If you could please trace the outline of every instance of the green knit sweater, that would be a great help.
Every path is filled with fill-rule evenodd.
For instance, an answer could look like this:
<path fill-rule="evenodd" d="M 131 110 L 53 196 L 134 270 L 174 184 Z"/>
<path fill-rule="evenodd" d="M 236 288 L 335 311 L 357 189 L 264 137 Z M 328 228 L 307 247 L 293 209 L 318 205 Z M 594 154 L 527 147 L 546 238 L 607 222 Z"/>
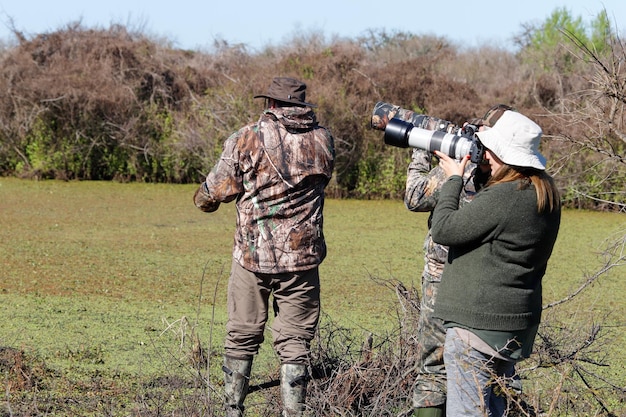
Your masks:
<path fill-rule="evenodd" d="M 459 208 L 458 200 L 462 184 L 461 176 L 451 176 L 441 189 L 439 200 L 432 217 L 432 235 L 435 242 L 450 246 L 449 253 L 435 307 L 435 315 L 446 321 L 451 321 L 470 328 L 488 330 L 513 331 L 526 329 L 540 322 L 542 306 L 542 280 L 556 239 L 560 223 L 560 210 L 538 213 L 535 188 L 529 183 L 520 189 L 521 181 L 492 185 L 479 192 L 471 203 Z"/>

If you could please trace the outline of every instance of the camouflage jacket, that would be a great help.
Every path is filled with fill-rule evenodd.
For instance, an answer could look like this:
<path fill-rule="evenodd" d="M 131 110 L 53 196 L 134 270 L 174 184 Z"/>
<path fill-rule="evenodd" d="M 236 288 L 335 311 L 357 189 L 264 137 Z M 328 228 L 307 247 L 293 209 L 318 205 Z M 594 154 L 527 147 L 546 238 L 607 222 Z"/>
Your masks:
<path fill-rule="evenodd" d="M 447 247 L 433 242 L 430 230 L 432 213 L 437 203 L 441 186 L 446 180 L 445 172 L 437 165 L 433 168 L 433 154 L 424 150 L 415 148 L 412 154 L 412 159 L 408 167 L 406 187 L 404 200 L 407 208 L 412 211 L 421 212 L 430 212 L 428 223 L 428 231 L 424 242 L 425 270 L 431 281 L 440 281 L 448 251 Z M 469 162 L 466 167 L 464 178 L 464 186 L 461 194 L 460 205 L 464 204 L 470 201 L 476 193 L 488 179 L 488 175 L 482 174 L 474 163 Z M 416 119 L 414 115 L 405 115 L 398 115 L 406 120 L 411 116 L 414 124 L 418 127 L 431 130 L 444 130 L 450 133 L 456 133 L 459 128 L 449 122 L 427 116 Z"/>
<path fill-rule="evenodd" d="M 237 214 L 237 227 L 234 240 L 233 257 L 243 267 L 253 272 L 268 273 L 279 273 L 310 269 L 320 264 L 326 256 L 326 246 L 323 231 L 324 190 L 330 179 L 334 168 L 334 141 L 329 131 L 319 125 L 312 109 L 308 107 L 284 107 L 265 110 L 257 122 L 246 126 L 226 139 L 221 157 L 194 196 L 194 202 L 198 208 L 207 212 L 216 211 L 220 203 L 236 200 Z"/>

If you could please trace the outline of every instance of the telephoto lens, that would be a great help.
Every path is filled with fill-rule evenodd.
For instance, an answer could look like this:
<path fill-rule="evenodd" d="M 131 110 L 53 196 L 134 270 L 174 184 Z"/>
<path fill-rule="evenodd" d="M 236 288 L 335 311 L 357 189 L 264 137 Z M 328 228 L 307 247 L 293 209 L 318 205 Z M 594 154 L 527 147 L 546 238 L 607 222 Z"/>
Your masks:
<path fill-rule="evenodd" d="M 478 139 L 473 135 L 469 137 L 437 130 L 430 130 L 417 127 L 409 122 L 393 118 L 386 123 L 384 134 L 384 140 L 386 144 L 403 148 L 409 147 L 418 148 L 432 152 L 438 151 L 459 160 L 470 154 L 472 162 L 481 163 L 483 158 L 484 148 Z"/>

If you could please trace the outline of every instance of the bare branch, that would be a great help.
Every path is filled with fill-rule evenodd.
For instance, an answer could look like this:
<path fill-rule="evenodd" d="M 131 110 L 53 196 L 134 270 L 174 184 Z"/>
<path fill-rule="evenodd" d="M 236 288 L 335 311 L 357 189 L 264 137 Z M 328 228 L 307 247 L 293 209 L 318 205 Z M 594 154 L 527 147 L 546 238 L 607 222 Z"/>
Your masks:
<path fill-rule="evenodd" d="M 626 265 L 626 255 L 625 251 L 626 241 L 626 234 L 608 243 L 606 248 L 602 254 L 605 259 L 604 265 L 597 271 L 593 274 L 587 277 L 580 287 L 562 299 L 543 306 L 543 309 L 546 310 L 570 301 L 583 292 L 587 288 L 612 269 Z"/>

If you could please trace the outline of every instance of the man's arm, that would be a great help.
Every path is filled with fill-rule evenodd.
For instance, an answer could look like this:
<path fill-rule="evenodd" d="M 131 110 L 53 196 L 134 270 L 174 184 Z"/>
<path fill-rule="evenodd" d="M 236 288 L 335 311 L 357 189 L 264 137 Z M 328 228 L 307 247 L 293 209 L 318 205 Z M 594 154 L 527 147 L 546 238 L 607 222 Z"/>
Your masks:
<path fill-rule="evenodd" d="M 240 137 L 241 131 L 230 136 L 224 144 L 224 149 L 219 160 L 208 175 L 206 179 L 195 192 L 193 199 L 196 207 L 205 212 L 212 212 L 217 210 L 222 202 L 226 203 L 235 199 L 243 190 L 243 177 L 239 165 L 239 153 L 237 143 Z"/>
<path fill-rule="evenodd" d="M 436 205 L 439 195 L 439 189 L 441 185 L 445 180 L 445 175 L 441 169 L 437 166 L 432 169 L 432 159 L 433 155 L 429 152 L 417 148 L 413 150 L 412 159 L 407 170 L 407 177 L 405 194 L 404 199 L 405 205 L 410 211 L 423 212 L 432 211 Z"/>
<path fill-rule="evenodd" d="M 207 213 L 216 211 L 219 208 L 220 202 L 215 200 L 212 198 L 208 189 L 206 181 L 205 181 L 199 187 L 194 194 L 193 199 L 195 206 L 202 211 Z"/>

